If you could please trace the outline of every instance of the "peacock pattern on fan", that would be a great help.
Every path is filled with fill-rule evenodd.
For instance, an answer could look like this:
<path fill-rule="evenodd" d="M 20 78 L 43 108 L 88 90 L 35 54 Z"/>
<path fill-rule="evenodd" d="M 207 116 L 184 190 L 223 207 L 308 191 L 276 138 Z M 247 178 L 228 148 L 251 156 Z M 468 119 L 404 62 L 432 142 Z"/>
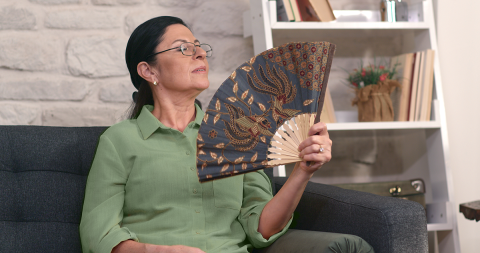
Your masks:
<path fill-rule="evenodd" d="M 328 78 L 329 64 L 328 59 L 333 56 L 334 46 L 327 42 L 301 42 L 286 44 L 266 51 L 250 59 L 234 71 L 223 83 L 213 97 L 206 111 L 197 139 L 197 170 L 200 181 L 207 181 L 272 166 L 267 158 L 271 141 L 278 129 L 287 121 L 293 117 L 305 114 L 311 115 L 316 113 L 319 99 L 324 83 Z"/>

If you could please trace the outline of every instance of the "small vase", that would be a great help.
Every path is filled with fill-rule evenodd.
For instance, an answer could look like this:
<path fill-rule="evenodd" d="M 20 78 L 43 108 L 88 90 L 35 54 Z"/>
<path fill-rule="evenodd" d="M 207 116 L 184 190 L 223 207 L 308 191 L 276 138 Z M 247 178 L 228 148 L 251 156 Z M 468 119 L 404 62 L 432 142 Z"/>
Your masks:
<path fill-rule="evenodd" d="M 392 102 L 390 95 L 396 87 L 400 87 L 400 82 L 393 80 L 388 79 L 378 82 L 377 84 L 367 85 L 364 87 L 356 90 L 356 96 L 352 102 L 352 105 L 357 105 L 358 109 L 358 122 L 384 121 L 393 121 L 394 117 L 394 114 Z"/>

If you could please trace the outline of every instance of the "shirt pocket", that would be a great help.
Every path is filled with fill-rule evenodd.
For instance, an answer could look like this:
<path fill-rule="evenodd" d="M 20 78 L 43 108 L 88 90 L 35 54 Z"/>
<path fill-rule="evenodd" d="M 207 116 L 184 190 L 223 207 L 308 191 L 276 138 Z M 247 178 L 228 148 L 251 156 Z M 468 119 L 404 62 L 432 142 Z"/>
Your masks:
<path fill-rule="evenodd" d="M 234 176 L 215 180 L 213 182 L 214 198 L 215 206 L 219 208 L 227 208 L 231 209 L 240 210 L 242 205 L 243 199 L 243 179 L 244 175 L 238 175 Z"/>

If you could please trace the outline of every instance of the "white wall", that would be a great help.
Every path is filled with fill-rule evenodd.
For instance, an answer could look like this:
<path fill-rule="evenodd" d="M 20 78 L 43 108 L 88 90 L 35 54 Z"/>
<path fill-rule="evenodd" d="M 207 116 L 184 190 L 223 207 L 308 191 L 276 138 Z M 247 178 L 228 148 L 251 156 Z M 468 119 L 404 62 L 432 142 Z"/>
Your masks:
<path fill-rule="evenodd" d="M 436 9 L 437 31 L 440 63 L 442 72 L 442 79 L 446 111 L 449 140 L 449 152 L 448 165 L 453 172 L 455 200 L 457 204 L 473 201 L 480 199 L 480 95 L 476 93 L 480 85 L 480 27 L 480 17 L 479 13 L 480 7 L 480 2 L 473 0 L 436 0 Z M 458 213 L 458 223 L 461 249 L 463 253 L 471 253 L 480 252 L 480 223 L 465 219 L 462 214 Z"/>

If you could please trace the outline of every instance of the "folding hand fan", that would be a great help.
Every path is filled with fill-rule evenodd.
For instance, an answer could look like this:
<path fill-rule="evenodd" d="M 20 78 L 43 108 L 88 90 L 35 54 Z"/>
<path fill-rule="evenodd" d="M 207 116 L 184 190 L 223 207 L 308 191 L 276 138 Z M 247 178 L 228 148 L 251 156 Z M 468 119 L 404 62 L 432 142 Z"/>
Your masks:
<path fill-rule="evenodd" d="M 283 164 L 300 161 L 297 149 L 299 143 L 306 139 L 309 127 L 319 120 L 331 65 L 335 49 L 335 45 L 328 42 L 301 42 L 286 44 L 266 51 L 252 58 L 238 68 L 224 81 L 211 100 L 207 109 L 197 137 L 197 170 L 200 182 L 202 182 Z"/>

